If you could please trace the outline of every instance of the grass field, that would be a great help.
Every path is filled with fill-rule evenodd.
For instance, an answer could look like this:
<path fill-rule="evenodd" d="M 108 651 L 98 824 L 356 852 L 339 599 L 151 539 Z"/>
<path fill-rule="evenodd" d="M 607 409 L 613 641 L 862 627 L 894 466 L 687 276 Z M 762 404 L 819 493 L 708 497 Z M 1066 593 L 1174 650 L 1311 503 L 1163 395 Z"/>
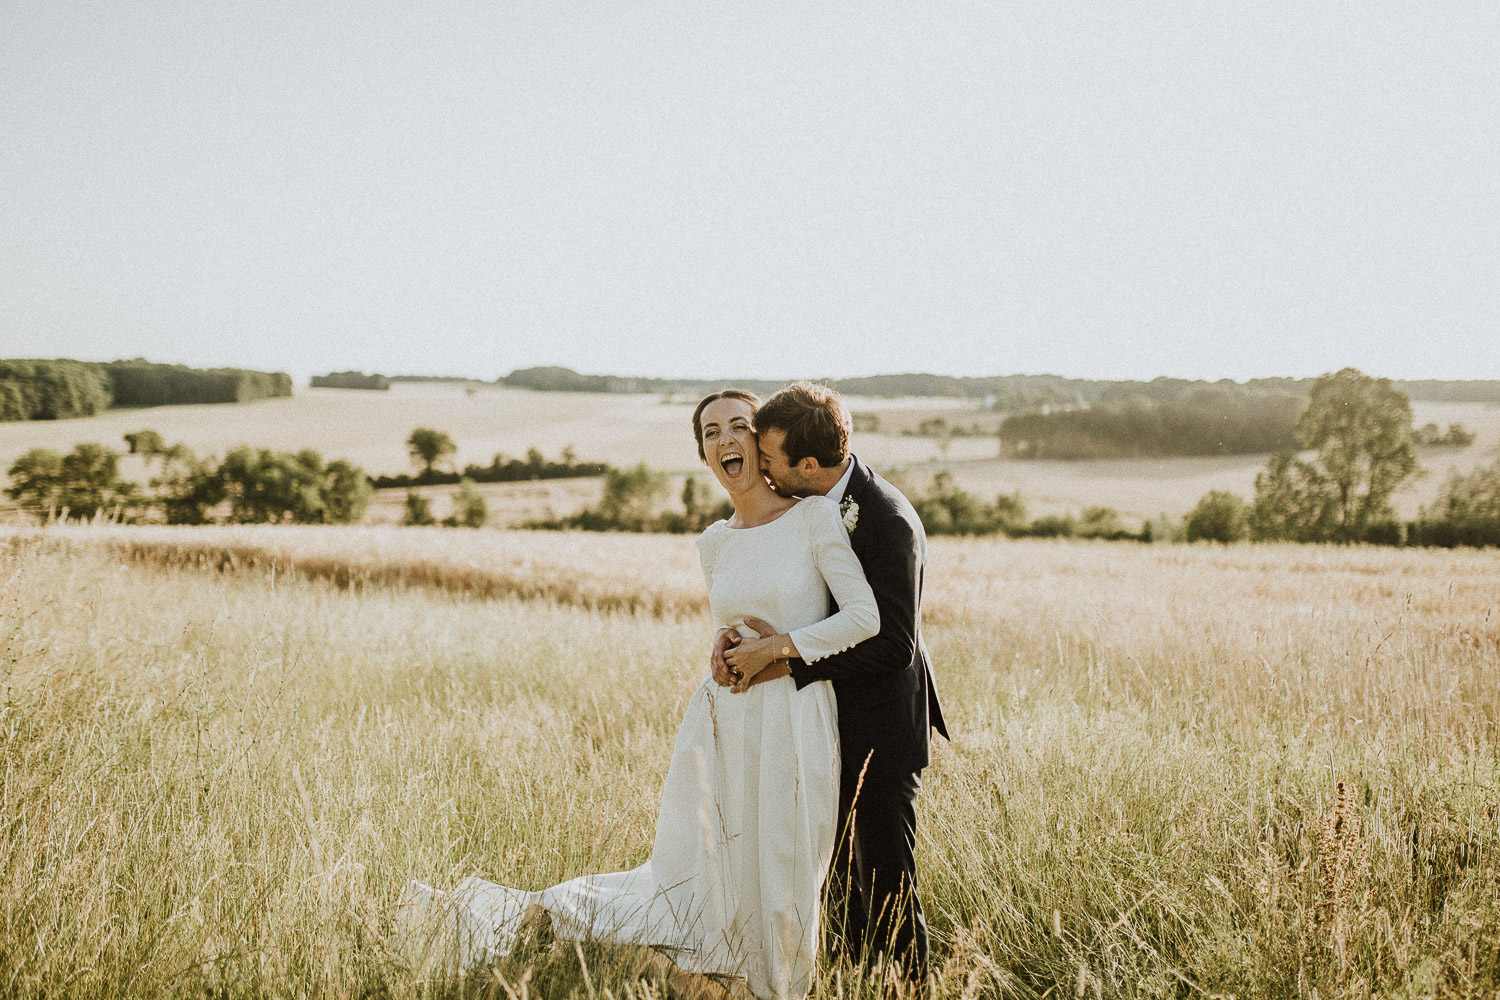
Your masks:
<path fill-rule="evenodd" d="M 421 979 L 387 944 L 401 887 L 413 875 L 442 886 L 471 873 L 526 887 L 637 864 L 648 854 L 658 789 L 682 706 L 702 676 L 708 622 L 691 539 L 403 529 L 120 529 L 0 530 L 0 995 L 64 997 L 657 996 L 593 949 L 456 983 Z M 1500 562 L 1493 553 L 1270 546 L 1227 548 L 937 540 L 932 547 L 927 631 L 955 741 L 938 747 L 922 791 L 919 862 L 934 941 L 937 997 L 1493 997 L 1500 989 Z M 848 969 L 823 969 L 816 997 L 876 997 L 879 990 Z"/>
<path fill-rule="evenodd" d="M 414 427 L 429 426 L 448 432 L 458 445 L 457 465 L 488 464 L 497 452 L 520 458 L 533 446 L 554 459 L 570 446 L 580 459 L 624 467 L 642 462 L 677 476 L 703 472 L 691 442 L 690 418 L 695 399 L 666 399 L 652 395 L 536 393 L 478 384 L 398 383 L 388 393 L 300 388 L 294 397 L 240 405 L 163 407 L 108 411 L 92 419 L 0 424 L 0 475 L 26 449 L 39 446 L 65 452 L 81 441 L 95 441 L 124 451 L 123 434 L 143 429 L 156 429 L 169 442 L 184 442 L 200 454 L 220 456 L 239 444 L 289 451 L 311 447 L 329 458 L 349 459 L 374 474 L 412 471 L 404 442 Z M 857 434 L 856 451 L 880 470 L 906 469 L 919 487 L 939 468 L 952 472 L 958 483 L 990 503 L 998 494 L 1020 490 L 1035 516 L 1080 511 L 1087 506 L 1113 507 L 1133 526 L 1164 512 L 1178 517 L 1214 488 L 1249 496 L 1266 456 L 1081 461 L 1074 462 L 1002 460 L 993 437 L 955 437 L 946 444 L 904 433 L 934 415 L 963 426 L 994 418 L 952 400 L 854 400 L 855 411 L 877 416 L 881 432 Z M 1394 498 L 1403 515 L 1411 516 L 1433 495 L 1451 466 L 1467 470 L 1500 457 L 1500 406 L 1418 403 L 1415 423 L 1463 423 L 1478 434 L 1475 444 L 1465 449 L 1427 449 L 1420 459 L 1431 474 Z M 497 526 L 508 527 L 529 519 L 566 516 L 597 500 L 598 485 L 552 482 L 485 487 Z M 370 512 L 371 523 L 399 523 L 403 493 L 388 491 Z M 149 476 L 136 459 L 126 460 L 125 474 L 143 481 Z"/>

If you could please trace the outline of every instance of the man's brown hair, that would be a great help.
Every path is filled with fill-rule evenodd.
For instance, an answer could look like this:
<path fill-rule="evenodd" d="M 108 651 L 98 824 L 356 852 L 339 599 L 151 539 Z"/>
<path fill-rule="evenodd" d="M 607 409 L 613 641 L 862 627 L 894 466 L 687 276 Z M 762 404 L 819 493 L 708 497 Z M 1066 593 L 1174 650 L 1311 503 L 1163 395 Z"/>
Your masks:
<path fill-rule="evenodd" d="M 789 463 L 794 465 L 807 457 L 812 457 L 824 468 L 836 467 L 847 458 L 852 421 L 849 411 L 841 396 L 828 386 L 807 382 L 797 382 L 778 391 L 755 412 L 755 425 L 758 433 L 772 427 L 783 431 L 785 436 L 782 446 Z"/>

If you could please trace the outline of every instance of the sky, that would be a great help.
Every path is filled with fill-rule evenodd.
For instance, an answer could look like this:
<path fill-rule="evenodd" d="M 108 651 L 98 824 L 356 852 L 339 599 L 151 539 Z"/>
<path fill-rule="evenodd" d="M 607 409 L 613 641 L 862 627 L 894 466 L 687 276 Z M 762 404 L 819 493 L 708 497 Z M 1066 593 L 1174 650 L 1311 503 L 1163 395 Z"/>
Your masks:
<path fill-rule="evenodd" d="M 1256 2 L 692 2 L 191 0 L 0 0 L 0 357 L 126 358 L 314 374 L 350 370 L 492 378 L 540 364 L 597 374 L 672 377 L 839 377 L 906 372 L 975 375 L 1046 373 L 1097 379 L 1307 377 L 1349 366 L 1392 378 L 1500 378 L 1500 3 Z"/>

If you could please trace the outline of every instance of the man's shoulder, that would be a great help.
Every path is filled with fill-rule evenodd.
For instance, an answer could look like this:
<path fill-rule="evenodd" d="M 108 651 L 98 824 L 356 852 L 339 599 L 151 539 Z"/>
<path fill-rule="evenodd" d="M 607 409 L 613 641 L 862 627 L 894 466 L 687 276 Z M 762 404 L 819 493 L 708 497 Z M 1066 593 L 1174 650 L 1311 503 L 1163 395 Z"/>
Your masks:
<path fill-rule="evenodd" d="M 849 495 L 858 499 L 861 495 L 867 500 L 877 500 L 897 509 L 913 509 L 911 503 L 899 489 L 864 463 L 860 462 L 853 480 L 851 480 Z"/>
<path fill-rule="evenodd" d="M 851 481 L 849 496 L 857 502 L 870 507 L 870 513 L 877 516 L 882 515 L 902 520 L 913 526 L 913 531 L 921 531 L 921 522 L 914 507 L 905 495 L 893 484 L 861 462 L 858 468 L 855 479 Z"/>

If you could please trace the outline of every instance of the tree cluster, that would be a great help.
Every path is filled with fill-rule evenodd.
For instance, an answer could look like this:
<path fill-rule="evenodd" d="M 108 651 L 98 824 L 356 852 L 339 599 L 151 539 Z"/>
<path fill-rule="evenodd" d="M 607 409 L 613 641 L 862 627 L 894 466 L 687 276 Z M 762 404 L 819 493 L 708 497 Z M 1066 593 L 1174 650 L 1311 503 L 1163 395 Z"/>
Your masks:
<path fill-rule="evenodd" d="M 108 363 L 102 366 L 109 376 L 114 406 L 136 407 L 187 404 L 241 403 L 270 398 L 290 397 L 294 389 L 288 374 L 229 368 L 196 369 L 181 365 L 167 365 L 135 360 Z"/>
<path fill-rule="evenodd" d="M 986 536 L 998 534 L 1013 538 L 1083 538 L 1113 540 L 1150 540 L 1149 529 L 1134 532 L 1126 526 L 1116 510 L 1102 506 L 1085 507 L 1076 518 L 1071 512 L 1030 518 L 1027 503 L 1019 491 L 999 495 L 992 504 L 959 487 L 948 472 L 936 473 L 924 489 L 915 488 L 901 473 L 892 473 L 893 481 L 911 500 L 928 535 Z"/>
<path fill-rule="evenodd" d="M 112 401 L 110 380 L 101 365 L 67 360 L 0 360 L 0 421 L 50 420 L 92 416 L 110 406 Z"/>
<path fill-rule="evenodd" d="M 1152 396 L 1164 387 L 1211 384 L 1162 378 L 1150 382 L 1071 379 L 1055 375 L 953 376 L 922 373 L 905 373 L 841 379 L 816 378 L 848 395 L 879 397 L 945 397 L 980 401 L 995 411 L 1009 413 L 1079 409 L 1111 395 L 1117 399 L 1139 394 Z M 765 396 L 783 387 L 788 380 L 745 379 L 671 379 L 582 374 L 560 365 L 518 369 L 496 381 L 506 386 L 543 391 L 646 393 L 699 396 L 733 386 Z M 1413 400 L 1487 402 L 1500 403 L 1500 380 L 1418 380 L 1393 383 Z M 1314 380 L 1286 378 L 1251 379 L 1239 386 L 1253 393 L 1285 393 L 1305 399 Z M 464 381 L 458 378 L 396 375 L 393 380 Z M 1225 379 L 1212 385 L 1237 385 Z"/>
<path fill-rule="evenodd" d="M 132 452 L 144 456 L 154 472 L 146 489 L 119 477 L 119 453 L 96 443 L 77 444 L 67 455 L 36 447 L 19 458 L 8 471 L 11 483 L 4 493 L 42 521 L 105 517 L 125 523 L 165 523 L 172 524 L 247 523 L 349 524 L 360 520 L 372 493 L 364 471 L 342 459 L 326 463 L 314 450 L 287 453 L 242 447 L 227 454 L 222 462 L 199 458 L 183 444 L 165 445 L 155 431 L 145 431 L 126 436 Z"/>
<path fill-rule="evenodd" d="M 310 377 L 310 386 L 316 388 L 328 388 L 384 391 L 390 389 L 391 381 L 387 376 L 380 374 L 367 374 L 357 371 L 345 371 Z"/>
<path fill-rule="evenodd" d="M 1500 459 L 1492 464 L 1467 473 L 1451 472 L 1431 507 L 1423 508 L 1417 521 L 1408 526 L 1408 543 L 1443 547 L 1466 546 L 1500 546 Z"/>
<path fill-rule="evenodd" d="M 1186 540 L 1236 541 L 1355 542 L 1390 545 L 1500 545 L 1500 463 L 1468 474 L 1452 473 L 1435 503 L 1412 522 L 1401 522 L 1389 501 L 1395 492 L 1419 472 L 1416 444 L 1465 447 L 1474 441 L 1474 433 L 1455 423 L 1442 433 L 1432 424 L 1413 432 L 1410 396 L 1397 384 L 1347 368 L 1315 380 L 1295 427 L 1295 444 L 1308 458 L 1289 448 L 1273 454 L 1255 480 L 1254 497 L 1248 504 L 1233 494 L 1215 490 L 1201 499 L 1187 519 Z"/>
<path fill-rule="evenodd" d="M 1444 432 L 1434 423 L 1427 423 L 1412 432 L 1413 441 L 1416 445 L 1426 447 L 1464 448 L 1472 444 L 1476 436 L 1474 432 L 1465 426 L 1457 423 L 1450 424 Z"/>
<path fill-rule="evenodd" d="M 451 461 L 458 448 L 448 433 L 432 428 L 420 427 L 413 430 L 406 442 L 410 456 L 419 471 L 414 475 L 403 474 L 374 476 L 371 483 L 376 489 L 456 484 L 465 479 L 478 483 L 497 483 L 604 475 L 609 467 L 604 463 L 578 462 L 570 449 L 566 449 L 558 461 L 549 460 L 536 448 L 529 449 L 524 460 L 496 453 L 489 465 L 468 464 L 462 471 L 452 470 Z"/>
<path fill-rule="evenodd" d="M 432 513 L 430 500 L 415 488 L 407 488 L 402 523 L 406 526 L 428 526 L 440 523 L 446 527 L 459 527 L 478 528 L 483 526 L 488 518 L 488 504 L 472 479 L 461 478 L 452 499 L 452 512 L 439 523 Z"/>
<path fill-rule="evenodd" d="M 668 476 L 640 463 L 628 469 L 611 468 L 606 472 L 603 493 L 599 505 L 568 517 L 530 522 L 525 527 L 539 529 L 670 533 L 675 534 L 700 532 L 711 523 L 729 517 L 733 512 L 732 504 L 726 499 L 713 503 L 708 501 L 698 480 L 691 476 L 686 479 L 680 498 L 681 510 L 662 509 L 662 503 L 668 492 Z"/>
<path fill-rule="evenodd" d="M 292 384 L 289 375 L 237 369 L 194 369 L 179 365 L 156 364 L 139 360 L 99 363 L 64 360 L 22 360 L 0 361 L 0 421 L 63 419 L 90 416 L 114 406 L 148 406 L 176 404 L 245 402 L 263 398 L 291 396 Z"/>
<path fill-rule="evenodd" d="M 1173 379 L 1158 379 L 1150 383 L 1119 383 L 1109 387 L 1087 408 L 1013 414 L 1000 425 L 1002 452 L 1017 458 L 1072 459 L 1263 453 L 1291 447 L 1302 396 L 1279 385 L 1193 382 Z"/>
<path fill-rule="evenodd" d="M 961 377 L 916 373 L 839 379 L 816 379 L 847 395 L 878 397 L 945 397 L 980 401 L 996 411 L 1011 412 L 1048 407 L 1076 407 L 1088 404 L 1109 383 L 1044 375 L 1018 375 L 987 377 Z M 636 393 L 700 396 L 732 386 L 752 391 L 765 398 L 786 385 L 788 380 L 745 379 L 664 379 L 581 374 L 565 367 L 545 366 L 516 370 L 498 381 L 508 387 L 544 391 Z"/>

